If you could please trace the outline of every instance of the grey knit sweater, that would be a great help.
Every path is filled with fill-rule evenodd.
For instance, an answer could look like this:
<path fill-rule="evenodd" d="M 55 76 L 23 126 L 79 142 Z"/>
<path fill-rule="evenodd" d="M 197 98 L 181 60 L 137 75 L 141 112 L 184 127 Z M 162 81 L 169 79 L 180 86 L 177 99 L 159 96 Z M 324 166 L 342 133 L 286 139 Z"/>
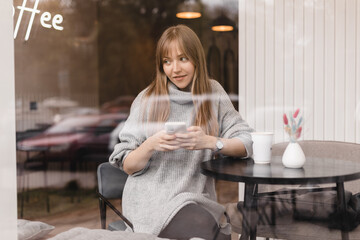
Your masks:
<path fill-rule="evenodd" d="M 206 209 L 213 215 L 215 219 L 219 220 L 225 210 L 223 206 L 216 202 L 216 193 L 213 179 L 201 174 L 199 164 L 210 159 L 212 154 L 211 150 L 190 150 L 180 149 L 175 151 L 165 152 L 155 152 L 144 169 L 128 177 L 123 194 L 122 206 L 124 215 L 133 223 L 135 232 L 143 232 L 158 235 L 180 209 L 186 205 L 192 203 L 198 204 Z M 130 115 L 119 135 L 120 141 L 116 146 L 109 160 L 112 165 L 122 169 L 122 162 L 131 151 L 135 149 L 149 137 L 163 127 L 164 123 L 145 125 L 142 121 L 143 115 L 139 112 L 145 108 L 141 105 L 145 89 L 137 96 L 132 105 Z M 252 142 L 250 132 L 253 131 L 234 108 L 227 94 L 217 81 L 211 80 L 212 92 L 210 96 L 213 101 L 213 108 L 218 120 L 221 138 L 238 138 L 242 140 L 250 157 L 252 153 Z M 169 82 L 170 105 L 170 113 L 168 121 L 185 121 L 188 127 L 192 125 L 193 102 L 191 93 L 178 90 L 176 86 Z"/>

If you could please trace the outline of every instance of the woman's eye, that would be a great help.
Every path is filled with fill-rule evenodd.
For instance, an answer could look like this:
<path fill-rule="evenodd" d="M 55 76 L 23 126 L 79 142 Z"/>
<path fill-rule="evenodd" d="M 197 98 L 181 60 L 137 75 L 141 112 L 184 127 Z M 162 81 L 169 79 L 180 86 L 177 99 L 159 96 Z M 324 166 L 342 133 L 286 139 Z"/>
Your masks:
<path fill-rule="evenodd" d="M 163 64 L 169 65 L 170 63 L 170 61 L 165 59 L 164 61 L 163 59 Z"/>
<path fill-rule="evenodd" d="M 180 60 L 181 61 L 186 62 L 184 61 L 188 61 L 188 58 L 186 57 L 181 57 Z"/>

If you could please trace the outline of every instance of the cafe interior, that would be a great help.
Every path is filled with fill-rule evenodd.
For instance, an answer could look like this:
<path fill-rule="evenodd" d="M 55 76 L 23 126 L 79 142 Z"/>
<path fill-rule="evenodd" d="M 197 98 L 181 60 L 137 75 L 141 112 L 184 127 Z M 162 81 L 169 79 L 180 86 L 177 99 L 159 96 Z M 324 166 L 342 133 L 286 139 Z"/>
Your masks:
<path fill-rule="evenodd" d="M 157 41 L 166 28 L 180 24 L 188 26 L 198 35 L 205 52 L 209 77 L 219 82 L 228 95 L 234 107 L 254 131 L 252 135 L 254 155 L 247 159 L 205 159 L 201 166 L 201 173 L 214 179 L 218 202 L 224 206 L 229 216 L 226 220 L 231 228 L 230 239 L 360 239 L 360 90 L 360 2 L 356 0 L 171 0 L 15 0 L 0 2 L 2 41 L 1 72 L 3 80 L 0 104 L 3 113 L 0 122 L 2 162 L 0 178 L 0 239 L 88 239 L 92 236 L 100 236 L 93 239 L 163 239 L 154 235 L 126 231 L 115 224 L 129 225 L 121 214 L 121 195 L 127 177 L 119 170 L 112 167 L 107 169 L 109 157 L 119 140 L 118 136 L 130 112 L 130 108 L 135 97 L 153 81 L 155 74 L 155 53 Z M 258 160 L 266 145 L 269 160 Z M 120 182 L 108 190 L 108 182 Z"/>

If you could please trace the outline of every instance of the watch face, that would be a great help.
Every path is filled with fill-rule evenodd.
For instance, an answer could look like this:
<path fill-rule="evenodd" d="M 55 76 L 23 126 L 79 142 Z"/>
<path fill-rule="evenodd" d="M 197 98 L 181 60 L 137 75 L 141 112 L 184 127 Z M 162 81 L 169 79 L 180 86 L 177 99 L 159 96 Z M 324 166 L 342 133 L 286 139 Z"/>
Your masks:
<path fill-rule="evenodd" d="M 221 150 L 223 148 L 223 144 L 219 139 L 216 143 L 216 145 L 217 149 Z"/>

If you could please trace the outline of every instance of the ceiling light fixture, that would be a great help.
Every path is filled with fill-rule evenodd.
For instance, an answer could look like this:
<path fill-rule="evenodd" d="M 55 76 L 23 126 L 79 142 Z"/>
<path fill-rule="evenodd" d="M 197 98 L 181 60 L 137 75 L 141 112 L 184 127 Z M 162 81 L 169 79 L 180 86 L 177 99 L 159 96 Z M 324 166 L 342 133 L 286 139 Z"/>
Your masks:
<path fill-rule="evenodd" d="M 220 15 L 220 16 L 213 21 L 211 29 L 212 29 L 212 31 L 222 32 L 233 31 L 234 29 L 234 25 L 235 25 L 228 17 L 223 14 Z"/>
<path fill-rule="evenodd" d="M 201 17 L 200 6 L 200 4 L 195 0 L 187 0 L 185 1 L 179 5 L 177 15 L 176 13 L 176 17 L 184 19 L 193 19 Z"/>

